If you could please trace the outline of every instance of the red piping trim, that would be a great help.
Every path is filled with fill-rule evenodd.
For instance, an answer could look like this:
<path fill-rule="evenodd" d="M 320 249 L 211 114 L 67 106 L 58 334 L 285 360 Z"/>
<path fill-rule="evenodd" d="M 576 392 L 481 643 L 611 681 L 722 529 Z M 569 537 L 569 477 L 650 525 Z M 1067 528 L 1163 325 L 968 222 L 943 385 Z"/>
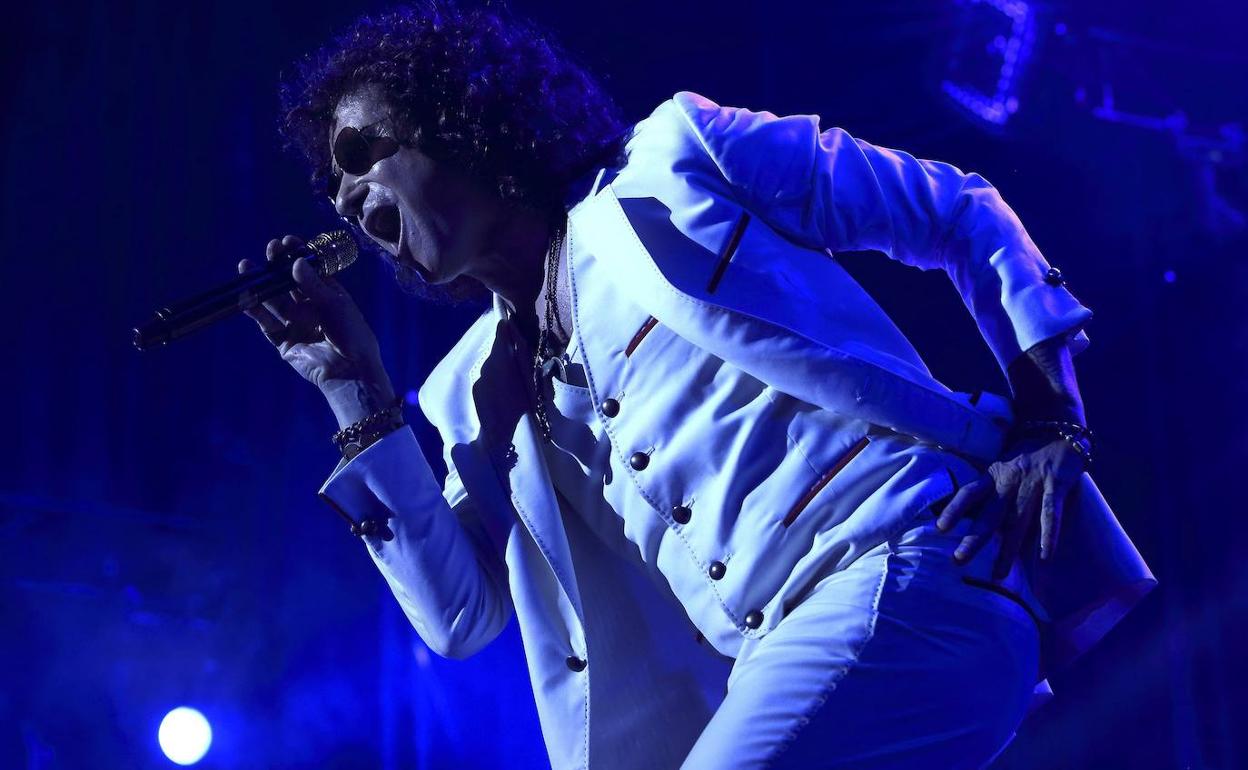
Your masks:
<path fill-rule="evenodd" d="M 781 522 L 784 527 L 790 526 L 800 513 L 827 483 L 836 475 L 859 453 L 871 442 L 869 436 L 864 436 L 857 442 L 829 469 L 819 479 L 802 497 L 787 514 Z"/>
<path fill-rule="evenodd" d="M 728 241 L 720 256 L 715 269 L 708 283 L 707 288 L 708 293 L 714 293 L 728 265 L 736 251 L 750 218 L 749 212 L 744 210 L 736 223 Z"/>
<path fill-rule="evenodd" d="M 657 324 L 657 319 L 651 316 L 636 333 L 624 351 L 626 357 L 630 356 L 644 338 Z"/>

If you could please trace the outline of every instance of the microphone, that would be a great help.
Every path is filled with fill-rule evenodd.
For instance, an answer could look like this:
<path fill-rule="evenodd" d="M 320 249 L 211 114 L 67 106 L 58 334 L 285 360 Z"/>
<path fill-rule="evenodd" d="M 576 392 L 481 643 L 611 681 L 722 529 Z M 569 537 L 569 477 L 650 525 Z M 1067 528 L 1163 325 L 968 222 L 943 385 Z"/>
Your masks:
<path fill-rule="evenodd" d="M 292 274 L 294 261 L 304 256 L 322 278 L 331 276 L 353 263 L 358 255 L 357 246 L 347 231 L 335 231 L 318 235 L 302 246 L 267 262 L 265 266 L 242 274 L 218 287 L 157 310 L 154 318 L 133 329 L 133 344 L 141 351 L 171 342 L 212 323 L 298 286 Z"/>

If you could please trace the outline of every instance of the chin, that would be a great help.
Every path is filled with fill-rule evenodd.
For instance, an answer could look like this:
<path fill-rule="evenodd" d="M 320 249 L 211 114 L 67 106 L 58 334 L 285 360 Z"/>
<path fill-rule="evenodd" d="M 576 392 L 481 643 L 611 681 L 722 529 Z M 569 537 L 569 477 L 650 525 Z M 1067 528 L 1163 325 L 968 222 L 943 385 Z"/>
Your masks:
<path fill-rule="evenodd" d="M 417 271 L 407 266 L 396 266 L 395 273 L 396 285 L 406 294 L 430 303 L 443 306 L 455 306 L 467 304 L 486 309 L 490 306 L 491 293 L 477 280 L 465 275 L 461 275 L 447 281 L 436 283 L 426 282 Z"/>

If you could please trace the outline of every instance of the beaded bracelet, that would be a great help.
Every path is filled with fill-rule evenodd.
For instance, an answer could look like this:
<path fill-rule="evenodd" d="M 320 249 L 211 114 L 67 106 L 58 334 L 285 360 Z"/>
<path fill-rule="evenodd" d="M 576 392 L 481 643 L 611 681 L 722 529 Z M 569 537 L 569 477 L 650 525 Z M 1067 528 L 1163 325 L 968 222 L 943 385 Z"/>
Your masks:
<path fill-rule="evenodd" d="M 1084 469 L 1088 470 L 1092 465 L 1095 446 L 1095 437 L 1093 431 L 1087 427 L 1074 422 L 1058 420 L 1024 420 L 1013 427 L 1011 433 L 1013 438 L 1041 435 L 1050 437 L 1055 434 L 1069 443 L 1084 461 Z"/>
<path fill-rule="evenodd" d="M 399 395 L 389 405 L 334 433 L 331 440 L 346 459 L 350 459 L 383 435 L 404 424 L 402 413 L 404 402 L 403 396 Z"/>

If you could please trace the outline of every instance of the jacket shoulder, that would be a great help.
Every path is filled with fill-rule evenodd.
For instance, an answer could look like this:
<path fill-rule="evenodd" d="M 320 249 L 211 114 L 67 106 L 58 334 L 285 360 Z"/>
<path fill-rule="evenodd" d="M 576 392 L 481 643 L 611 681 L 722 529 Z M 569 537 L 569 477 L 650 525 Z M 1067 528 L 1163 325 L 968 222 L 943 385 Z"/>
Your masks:
<path fill-rule="evenodd" d="M 761 201 L 790 198 L 803 194 L 809 188 L 819 136 L 820 117 L 816 114 L 795 114 L 782 117 L 768 111 L 755 111 L 741 107 L 722 106 L 702 95 L 691 91 L 680 91 L 654 111 L 665 110 L 682 124 L 680 128 L 696 139 L 699 146 L 714 162 L 725 179 L 748 193 L 748 197 Z"/>

